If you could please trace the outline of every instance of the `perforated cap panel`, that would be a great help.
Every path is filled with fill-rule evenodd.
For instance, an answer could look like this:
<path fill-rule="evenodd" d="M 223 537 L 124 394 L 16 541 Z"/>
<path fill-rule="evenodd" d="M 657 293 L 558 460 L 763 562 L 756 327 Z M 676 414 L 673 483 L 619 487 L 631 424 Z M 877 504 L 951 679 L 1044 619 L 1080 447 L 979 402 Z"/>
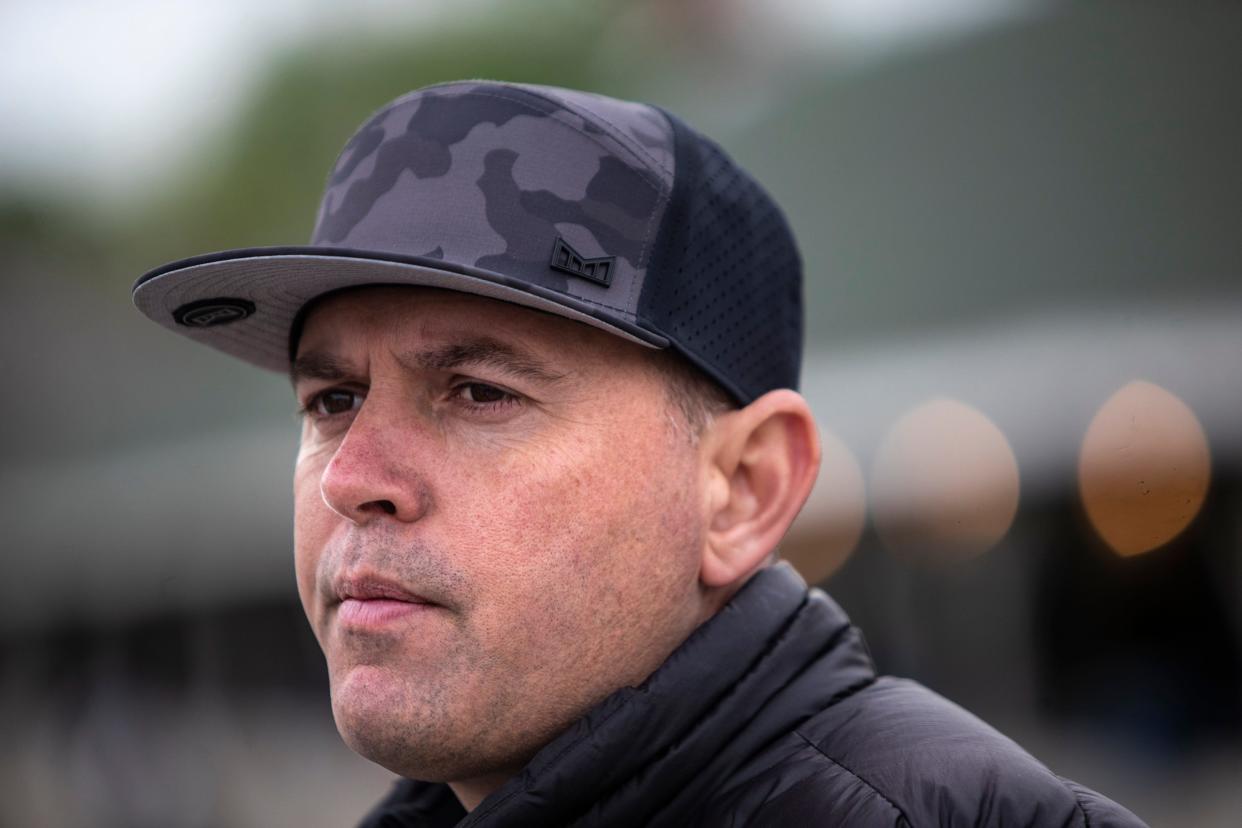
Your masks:
<path fill-rule="evenodd" d="M 667 112 L 675 134 L 676 176 L 671 200 L 650 264 L 639 306 L 639 317 L 663 333 L 678 350 L 719 382 L 744 404 L 772 389 L 797 388 L 803 340 L 802 263 L 792 232 L 781 210 L 758 183 L 732 161 L 720 147 Z"/>

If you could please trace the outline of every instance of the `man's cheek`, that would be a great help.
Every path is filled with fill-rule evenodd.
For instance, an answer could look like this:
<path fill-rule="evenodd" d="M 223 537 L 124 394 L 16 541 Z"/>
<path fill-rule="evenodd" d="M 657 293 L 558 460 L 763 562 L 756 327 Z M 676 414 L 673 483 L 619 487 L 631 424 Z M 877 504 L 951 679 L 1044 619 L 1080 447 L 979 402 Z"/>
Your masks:
<path fill-rule="evenodd" d="M 543 547 L 559 543 L 564 546 L 572 536 L 591 533 L 591 528 L 616 506 L 616 494 L 608 482 L 606 470 L 589 462 L 562 465 L 547 464 L 523 473 L 510 471 L 485 484 L 495 495 L 480 503 L 476 519 L 514 541 L 534 544 L 536 538 Z"/>

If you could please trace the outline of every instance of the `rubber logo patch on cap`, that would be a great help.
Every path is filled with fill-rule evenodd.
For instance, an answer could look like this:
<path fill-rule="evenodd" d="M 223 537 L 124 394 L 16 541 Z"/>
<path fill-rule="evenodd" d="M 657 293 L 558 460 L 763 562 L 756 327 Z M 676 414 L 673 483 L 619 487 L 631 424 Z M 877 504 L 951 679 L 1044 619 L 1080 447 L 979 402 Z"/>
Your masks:
<path fill-rule="evenodd" d="M 178 324 L 190 327 L 202 328 L 231 323 L 246 318 L 255 312 L 255 305 L 248 300 L 233 298 L 215 298 L 200 300 L 182 305 L 173 312 L 174 319 Z"/>
<path fill-rule="evenodd" d="M 615 257 L 586 258 L 580 254 L 562 238 L 557 237 L 549 265 L 553 268 L 571 274 L 606 287 L 610 285 L 612 268 L 615 263 Z"/>

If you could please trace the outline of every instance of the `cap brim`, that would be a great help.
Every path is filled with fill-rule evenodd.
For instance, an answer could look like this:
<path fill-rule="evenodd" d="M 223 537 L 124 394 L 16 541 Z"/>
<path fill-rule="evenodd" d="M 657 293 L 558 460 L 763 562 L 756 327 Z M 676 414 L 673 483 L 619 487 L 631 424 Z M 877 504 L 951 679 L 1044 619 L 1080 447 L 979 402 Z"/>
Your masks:
<path fill-rule="evenodd" d="M 497 273 L 429 258 L 395 257 L 357 250 L 308 246 L 233 250 L 171 262 L 142 276 L 133 287 L 133 302 L 146 316 L 171 330 L 268 370 L 285 371 L 289 368 L 290 333 L 302 309 L 311 300 L 342 288 L 381 284 L 436 287 L 486 297 L 539 310 L 587 324 L 648 347 L 665 348 L 669 343 L 665 338 L 630 321 L 570 296 Z M 249 303 L 248 315 L 231 317 L 226 324 L 193 325 L 178 321 L 176 311 L 194 303 L 207 303 L 213 300 Z"/>

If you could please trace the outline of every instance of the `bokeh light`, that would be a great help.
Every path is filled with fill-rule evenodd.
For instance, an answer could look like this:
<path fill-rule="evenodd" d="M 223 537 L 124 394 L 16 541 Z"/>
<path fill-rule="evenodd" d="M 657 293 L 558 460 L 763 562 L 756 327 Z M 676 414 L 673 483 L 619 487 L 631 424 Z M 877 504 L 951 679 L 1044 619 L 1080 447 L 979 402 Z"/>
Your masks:
<path fill-rule="evenodd" d="M 941 398 L 922 403 L 901 417 L 888 431 L 877 452 L 871 475 L 871 496 L 875 527 L 888 548 L 901 556 L 941 563 L 961 561 L 982 554 L 1002 539 L 1014 520 L 1019 499 L 1019 478 L 1017 462 L 1007 439 L 997 426 L 980 411 L 960 401 Z"/>
<path fill-rule="evenodd" d="M 781 556 L 795 567 L 807 582 L 813 584 L 822 582 L 839 569 L 857 547 L 865 525 L 866 509 L 865 482 L 858 462 L 849 447 L 831 431 L 821 428 L 822 459 L 819 475 L 808 502 L 781 546 Z"/>
<path fill-rule="evenodd" d="M 1204 503 L 1211 476 L 1210 454 L 1206 436 L 1195 414 L 1182 400 L 1164 388 L 1147 381 L 1133 381 L 1114 393 L 1100 408 L 1090 423 L 1080 451 L 1078 466 L 1079 489 L 1085 511 L 1096 532 L 1118 555 L 1131 556 L 1148 552 L 1173 540 L 1190 524 Z"/>

